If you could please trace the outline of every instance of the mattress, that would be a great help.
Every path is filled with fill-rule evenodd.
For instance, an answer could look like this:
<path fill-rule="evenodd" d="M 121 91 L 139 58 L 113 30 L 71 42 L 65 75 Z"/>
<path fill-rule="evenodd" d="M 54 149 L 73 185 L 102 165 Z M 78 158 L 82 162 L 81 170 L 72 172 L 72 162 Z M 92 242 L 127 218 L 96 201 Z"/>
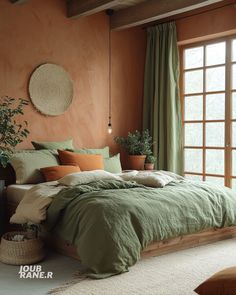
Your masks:
<path fill-rule="evenodd" d="M 33 185 L 34 184 L 25 184 L 19 185 L 15 184 L 13 185 L 9 185 L 7 188 L 7 202 L 9 203 L 13 203 L 17 205 L 19 204 L 19 203 L 23 198 L 26 191 L 30 189 Z"/>

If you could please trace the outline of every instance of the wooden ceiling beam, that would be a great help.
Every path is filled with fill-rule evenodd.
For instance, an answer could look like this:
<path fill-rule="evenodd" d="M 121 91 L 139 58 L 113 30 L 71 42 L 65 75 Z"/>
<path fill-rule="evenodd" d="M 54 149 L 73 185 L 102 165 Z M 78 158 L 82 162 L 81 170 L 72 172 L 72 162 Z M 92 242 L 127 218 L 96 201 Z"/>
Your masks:
<path fill-rule="evenodd" d="M 22 4 L 27 2 L 29 0 L 10 0 L 11 3 L 16 4 Z"/>
<path fill-rule="evenodd" d="M 218 2 L 222 2 L 225 0 L 163 0 L 147 0 L 147 1 L 131 7 L 117 11 L 116 10 L 111 19 L 111 28 L 115 30 L 123 29 L 148 23 L 169 17 L 175 15 L 199 8 L 213 4 Z"/>
<path fill-rule="evenodd" d="M 119 0 L 73 0 L 69 0 L 67 3 L 67 16 L 71 18 L 76 18 L 92 14 L 108 9 L 110 9 L 119 3 Z"/>

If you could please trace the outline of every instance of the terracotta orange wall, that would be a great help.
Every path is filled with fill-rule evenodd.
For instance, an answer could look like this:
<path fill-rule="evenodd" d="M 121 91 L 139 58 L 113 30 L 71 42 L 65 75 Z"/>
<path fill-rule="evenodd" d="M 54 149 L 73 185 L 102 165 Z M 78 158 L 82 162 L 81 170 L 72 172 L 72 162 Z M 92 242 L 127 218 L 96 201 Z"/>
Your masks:
<path fill-rule="evenodd" d="M 43 63 L 48 62 L 61 65 L 68 71 L 74 83 L 74 96 L 73 103 L 65 114 L 57 117 L 47 117 L 39 114 L 31 104 L 25 113 L 25 119 L 29 122 L 30 136 L 20 147 L 25 148 L 31 147 L 30 140 L 61 140 L 69 138 L 73 138 L 76 146 L 85 147 L 99 147 L 109 144 L 116 150 L 112 138 L 116 135 L 126 135 L 128 131 L 141 128 L 144 62 L 145 56 L 145 31 L 140 29 L 135 29 L 118 32 L 112 32 L 112 64 L 113 68 L 112 79 L 112 120 L 114 132 L 111 136 L 107 135 L 108 103 L 108 20 L 105 12 L 75 20 L 66 19 L 66 0 L 31 0 L 23 5 L 12 5 L 9 0 L 0 0 L 0 96 L 5 95 L 28 98 L 27 86 L 30 75 L 34 68 Z"/>
<path fill-rule="evenodd" d="M 184 18 L 176 21 L 178 37 L 178 41 L 182 43 L 188 42 L 192 42 L 197 41 L 219 37 L 225 34 L 236 34 L 236 9 L 234 5 L 230 5 L 225 7 L 216 9 L 208 12 L 202 13 L 197 15 Z"/>

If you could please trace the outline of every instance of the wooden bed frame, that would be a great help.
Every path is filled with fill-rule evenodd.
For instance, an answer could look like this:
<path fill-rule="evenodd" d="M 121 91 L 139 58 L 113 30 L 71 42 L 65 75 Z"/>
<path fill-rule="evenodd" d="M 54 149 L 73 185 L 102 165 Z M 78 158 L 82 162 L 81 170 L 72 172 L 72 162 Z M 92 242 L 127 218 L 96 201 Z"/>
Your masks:
<path fill-rule="evenodd" d="M 195 247 L 208 244 L 219 241 L 236 237 L 236 226 L 232 226 L 234 227 L 229 227 L 217 229 L 211 229 L 200 232 L 193 234 L 185 235 L 174 238 L 168 240 L 164 240 L 159 242 L 155 242 L 151 244 L 141 252 L 141 258 L 147 258 L 161 255 L 181 250 Z M 42 238 L 45 242 L 48 247 L 64 255 L 80 260 L 79 255 L 76 250 L 76 246 L 67 241 L 63 240 L 56 236 L 45 232 L 46 233 L 42 233 Z"/>
<path fill-rule="evenodd" d="M 185 249 L 203 245 L 219 241 L 236 237 L 236 225 L 231 227 L 219 228 L 213 228 L 199 232 L 194 234 L 184 235 L 174 238 L 153 243 L 147 246 L 141 253 L 141 258 L 145 258 L 150 257 L 157 256 Z M 45 231 L 41 232 L 41 236 L 47 246 L 62 254 L 76 259 L 80 259 L 78 254 L 76 250 L 76 246 L 60 238 Z M 10 167 L 6 168 L 8 169 L 4 169 L 4 173 L 1 172 L 2 169 L 0 167 L 0 171 L 1 179 L 3 175 L 7 185 L 15 183 L 14 170 Z M 13 229 L 12 225 L 9 225 L 9 220 L 10 216 L 14 213 L 16 208 L 15 204 L 8 203 L 6 205 L 7 215 L 7 225 L 6 229 L 9 230 Z"/>

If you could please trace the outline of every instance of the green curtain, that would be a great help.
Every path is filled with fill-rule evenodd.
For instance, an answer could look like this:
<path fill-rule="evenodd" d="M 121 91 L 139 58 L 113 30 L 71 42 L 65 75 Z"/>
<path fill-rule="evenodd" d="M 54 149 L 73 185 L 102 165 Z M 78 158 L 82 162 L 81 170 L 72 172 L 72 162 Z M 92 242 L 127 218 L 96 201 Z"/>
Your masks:
<path fill-rule="evenodd" d="M 152 136 L 155 142 L 153 149 L 153 153 L 157 158 L 157 169 L 168 170 L 179 174 L 183 174 L 183 156 L 182 129 L 181 110 L 179 92 L 179 60 L 176 29 L 175 23 L 171 22 L 151 27 L 147 29 L 147 45 L 145 70 L 144 89 L 143 112 L 143 129 L 149 129 Z"/>

